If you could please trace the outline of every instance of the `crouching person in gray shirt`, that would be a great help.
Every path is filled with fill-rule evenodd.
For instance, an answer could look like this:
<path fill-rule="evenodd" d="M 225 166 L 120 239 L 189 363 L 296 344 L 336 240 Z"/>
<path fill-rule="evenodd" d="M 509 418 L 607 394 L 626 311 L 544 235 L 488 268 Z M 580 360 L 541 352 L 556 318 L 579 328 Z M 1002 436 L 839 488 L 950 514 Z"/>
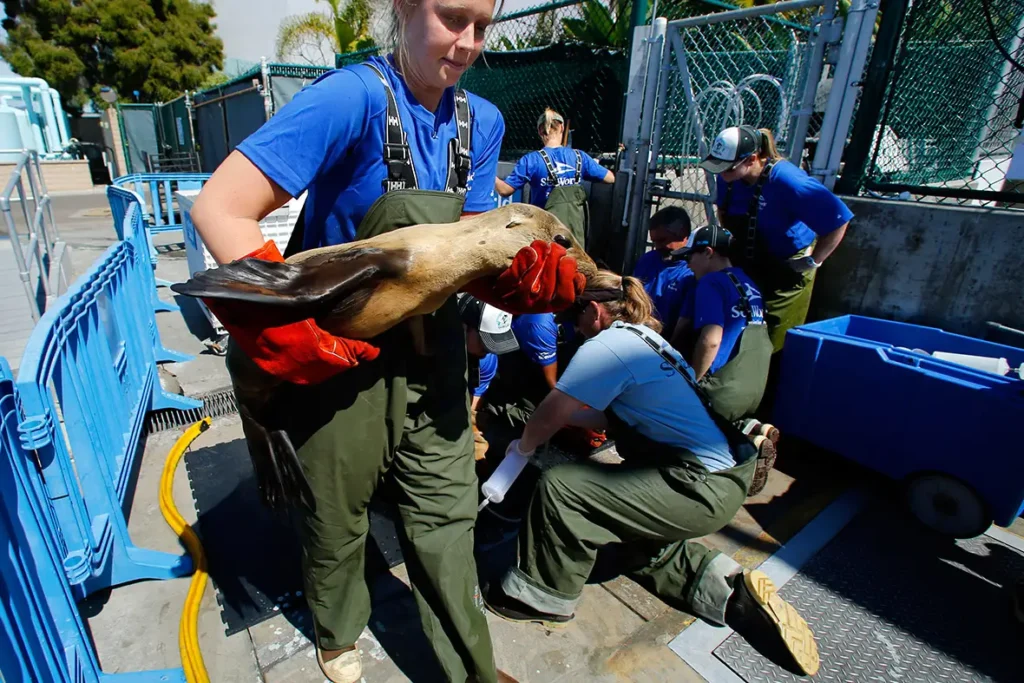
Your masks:
<path fill-rule="evenodd" d="M 557 384 L 528 422 L 521 439 L 510 444 L 508 452 L 530 457 L 538 446 L 566 424 L 608 430 L 625 462 L 616 466 L 587 463 L 559 465 L 543 474 L 520 532 L 518 565 L 483 593 L 490 611 L 513 621 L 552 623 L 569 622 L 602 545 L 625 544 L 632 577 L 667 603 L 718 625 L 728 625 L 764 654 L 798 674 L 813 675 L 818 669 L 818 651 L 811 631 L 795 609 L 779 597 L 768 576 L 756 571 L 746 572 L 731 558 L 691 540 L 724 528 L 743 504 L 755 469 L 756 451 L 745 436 L 712 411 L 684 359 L 661 337 L 651 302 L 639 280 L 604 271 L 594 278 L 568 313 L 586 339 Z"/>

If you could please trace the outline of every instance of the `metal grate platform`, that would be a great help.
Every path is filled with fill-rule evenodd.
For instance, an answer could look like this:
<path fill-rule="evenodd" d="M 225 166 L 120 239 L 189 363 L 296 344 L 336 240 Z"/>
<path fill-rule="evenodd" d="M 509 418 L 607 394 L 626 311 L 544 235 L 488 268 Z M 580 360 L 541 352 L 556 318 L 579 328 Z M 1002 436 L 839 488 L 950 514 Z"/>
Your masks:
<path fill-rule="evenodd" d="M 856 517 L 780 587 L 780 594 L 801 612 L 816 635 L 822 662 L 816 682 L 885 681 L 932 683 L 951 681 L 1024 681 L 1024 663 L 1019 650 L 1024 641 L 1024 629 L 1011 614 L 1009 588 L 1024 577 L 1024 539 L 995 528 L 975 539 L 959 541 L 943 538 L 920 528 L 900 510 L 877 503 Z M 703 657 L 692 649 L 698 641 L 684 633 L 672 643 L 673 649 L 688 662 L 694 654 L 695 668 L 712 683 L 797 681 L 801 679 L 772 664 L 731 631 L 696 624 L 705 630 Z M 707 628 L 722 635 L 708 641 Z"/>

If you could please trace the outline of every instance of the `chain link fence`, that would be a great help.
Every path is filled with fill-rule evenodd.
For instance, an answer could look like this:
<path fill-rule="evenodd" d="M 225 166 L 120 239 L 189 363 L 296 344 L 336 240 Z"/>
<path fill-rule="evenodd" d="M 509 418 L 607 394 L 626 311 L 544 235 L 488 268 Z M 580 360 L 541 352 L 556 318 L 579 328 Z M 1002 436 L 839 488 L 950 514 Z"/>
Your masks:
<path fill-rule="evenodd" d="M 605 4 L 598 0 L 561 0 L 556 2 L 500 15 L 489 29 L 483 54 L 461 79 L 460 86 L 494 103 L 505 117 L 506 131 L 501 154 L 502 160 L 514 160 L 539 146 L 535 123 L 545 107 L 552 107 L 568 119 L 572 145 L 597 157 L 614 155 L 618 148 L 623 101 L 628 70 L 627 46 L 629 41 L 631 4 L 627 2 Z M 336 56 L 336 67 L 358 63 L 380 52 L 377 47 Z"/>
<path fill-rule="evenodd" d="M 1024 156 L 1020 140 L 1024 119 L 1024 3 L 1019 0 L 914 0 L 907 10 L 890 68 L 879 75 L 883 82 L 867 82 L 866 88 L 882 88 L 886 92 L 872 132 L 873 138 L 860 189 L 883 195 L 979 206 L 1024 206 L 1024 157 L 1012 165 L 1015 148 L 1019 158 Z"/>
<path fill-rule="evenodd" d="M 812 47 L 809 24 L 822 12 L 818 6 L 790 12 L 718 20 L 715 15 L 690 17 L 681 25 L 669 24 L 658 105 L 656 176 L 648 188 L 655 207 L 667 204 L 682 204 L 697 225 L 714 221 L 711 211 L 714 198 L 713 177 L 696 166 L 719 132 L 728 126 L 747 125 L 771 130 L 782 153 L 788 157 L 793 150 L 793 135 L 806 139 L 810 116 L 805 116 L 803 127 L 795 126 L 805 94 Z"/>

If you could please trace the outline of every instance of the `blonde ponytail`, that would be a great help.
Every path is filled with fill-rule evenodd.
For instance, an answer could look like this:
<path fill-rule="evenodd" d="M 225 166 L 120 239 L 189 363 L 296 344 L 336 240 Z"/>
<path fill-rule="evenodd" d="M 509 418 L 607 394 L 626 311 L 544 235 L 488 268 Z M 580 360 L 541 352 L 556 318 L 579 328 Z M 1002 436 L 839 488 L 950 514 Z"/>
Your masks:
<path fill-rule="evenodd" d="M 587 289 L 602 290 L 611 290 L 622 289 L 624 299 L 600 302 L 612 319 L 630 323 L 643 325 L 659 333 L 662 328 L 661 322 L 656 317 L 653 303 L 640 280 L 629 276 L 624 277 L 607 270 L 600 270 L 596 275 L 588 279 Z"/>
<path fill-rule="evenodd" d="M 537 131 L 542 141 L 546 141 L 547 137 L 551 134 L 556 125 L 564 125 L 564 118 L 557 112 L 548 106 L 538 120 L 537 127 Z"/>
<path fill-rule="evenodd" d="M 761 134 L 761 145 L 758 156 L 765 160 L 779 161 L 784 158 L 778 150 L 774 136 L 770 129 L 764 128 L 758 130 Z"/>

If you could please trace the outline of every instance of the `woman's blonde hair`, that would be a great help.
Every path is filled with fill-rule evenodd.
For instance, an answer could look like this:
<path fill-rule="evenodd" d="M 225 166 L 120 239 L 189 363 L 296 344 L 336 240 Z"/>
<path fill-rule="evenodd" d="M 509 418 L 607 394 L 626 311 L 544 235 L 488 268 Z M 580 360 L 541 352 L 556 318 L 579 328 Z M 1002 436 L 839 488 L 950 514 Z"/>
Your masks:
<path fill-rule="evenodd" d="M 370 0 L 374 3 L 371 12 L 371 32 L 376 43 L 387 51 L 393 52 L 398 71 L 407 77 L 413 65 L 410 61 L 407 47 L 405 43 L 405 22 L 410 11 L 419 5 L 419 0 Z M 499 15 L 503 9 L 504 0 L 495 0 L 495 15 Z"/>
<path fill-rule="evenodd" d="M 784 158 L 778 150 L 774 136 L 770 129 L 764 128 L 759 129 L 761 144 L 757 154 L 761 158 L 765 160 L 779 161 Z"/>
<path fill-rule="evenodd" d="M 564 125 L 564 117 L 556 111 L 547 106 L 538 120 L 537 127 L 538 135 L 545 141 L 554 129 L 556 125 Z"/>
<path fill-rule="evenodd" d="M 640 280 L 630 276 L 621 276 L 608 270 L 600 270 L 592 277 L 588 278 L 586 291 L 601 290 L 622 290 L 623 298 L 616 300 L 600 302 L 613 320 L 643 325 L 659 333 L 662 328 L 661 322 L 657 319 L 653 303 Z"/>

